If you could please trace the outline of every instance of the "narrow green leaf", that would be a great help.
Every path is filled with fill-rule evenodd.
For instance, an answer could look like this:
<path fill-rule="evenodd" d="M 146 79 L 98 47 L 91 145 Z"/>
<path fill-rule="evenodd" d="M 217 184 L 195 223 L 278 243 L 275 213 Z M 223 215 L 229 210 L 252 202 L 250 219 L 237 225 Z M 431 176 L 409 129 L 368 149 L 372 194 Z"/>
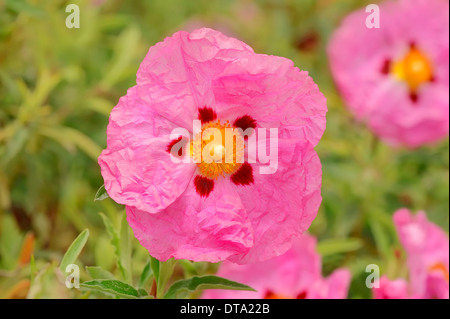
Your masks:
<path fill-rule="evenodd" d="M 109 100 L 99 97 L 91 97 L 86 100 L 86 104 L 84 106 L 89 109 L 104 115 L 108 118 L 114 105 Z"/>
<path fill-rule="evenodd" d="M 147 291 L 144 289 L 141 288 L 139 289 L 138 290 L 139 297 L 145 297 L 149 296 Z"/>
<path fill-rule="evenodd" d="M 179 265 L 180 264 L 184 271 L 186 277 L 189 277 L 194 276 L 199 274 L 196 267 L 195 268 L 195 263 L 191 261 L 183 259 L 178 260 Z"/>
<path fill-rule="evenodd" d="M 72 243 L 65 254 L 61 262 L 60 267 L 60 268 L 63 272 L 69 264 L 71 264 L 75 263 L 75 262 L 85 245 L 89 236 L 89 231 L 90 230 L 86 229 L 85 230 L 81 232 L 78 236 Z"/>
<path fill-rule="evenodd" d="M 24 149 L 25 145 L 28 140 L 29 136 L 30 133 L 28 129 L 20 127 L 17 131 L 16 131 L 14 136 L 6 143 L 6 150 L 5 154 L 2 158 L 1 163 L 4 167 L 5 166 L 18 155 L 20 151 Z"/>
<path fill-rule="evenodd" d="M 87 266 L 85 267 L 88 274 L 94 279 L 115 279 L 113 274 L 112 274 L 108 271 L 98 266 Z"/>
<path fill-rule="evenodd" d="M 251 291 L 255 291 L 254 289 L 246 285 L 229 280 L 221 277 L 215 276 L 196 276 L 191 278 L 177 281 L 169 288 L 167 292 L 164 296 L 164 299 L 173 299 L 183 294 L 185 294 L 199 290 L 210 289 L 242 290 Z"/>
<path fill-rule="evenodd" d="M 110 197 L 109 196 L 108 193 L 107 193 L 104 185 L 102 185 L 98 190 L 96 193 L 94 200 L 95 201 L 100 201 Z"/>
<path fill-rule="evenodd" d="M 99 213 L 105 225 L 108 234 L 111 240 L 111 242 L 115 250 L 116 259 L 117 261 L 117 265 L 121 273 L 122 277 L 122 278 L 126 279 L 127 277 L 127 272 L 125 268 L 122 264 L 121 254 L 120 249 L 121 244 L 120 243 L 120 239 L 118 234 L 112 222 L 107 216 L 102 213 Z"/>
<path fill-rule="evenodd" d="M 152 271 L 154 275 L 156 281 L 160 280 L 159 279 L 159 276 L 160 264 L 159 260 L 151 256 L 150 257 L 150 263 Z"/>
<path fill-rule="evenodd" d="M 83 133 L 75 129 L 69 127 L 61 126 L 50 127 L 48 126 L 40 126 L 38 132 L 38 133 L 54 140 L 64 147 L 69 149 L 73 146 L 75 146 L 92 158 L 96 162 L 102 150 L 92 139 Z"/>
<path fill-rule="evenodd" d="M 159 276 L 157 282 L 157 286 L 156 297 L 160 299 L 163 295 L 165 291 L 168 282 L 173 273 L 173 269 L 174 269 L 176 263 L 175 259 L 172 258 L 164 262 L 160 262 L 159 269 Z"/>
<path fill-rule="evenodd" d="M 1 218 L 2 216 L 0 227 L 0 266 L 2 269 L 11 270 L 16 267 L 21 245 L 23 238 L 20 233 L 20 231 L 15 220 L 11 215 L 7 214 L 2 215 L 0 214 Z"/>
<path fill-rule="evenodd" d="M 382 226 L 377 219 L 371 216 L 370 221 L 370 228 L 373 235 L 377 249 L 383 256 L 389 256 L 390 254 L 390 246 L 389 239 Z"/>
<path fill-rule="evenodd" d="M 27 1 L 19 0 L 6 0 L 5 3 L 6 8 L 16 13 L 25 13 L 41 17 L 45 16 L 45 12 L 40 8 L 37 6 L 30 5 Z"/>
<path fill-rule="evenodd" d="M 335 254 L 351 252 L 360 249 L 363 245 L 361 240 L 356 238 L 347 238 L 345 239 L 331 239 L 322 241 L 318 243 L 317 248 L 317 252 L 323 257 Z"/>
<path fill-rule="evenodd" d="M 106 88 L 110 88 L 119 81 L 124 75 L 126 70 L 133 58 L 136 53 L 139 43 L 141 36 L 140 30 L 136 27 L 133 26 L 126 29 L 121 33 L 116 41 L 116 46 L 114 51 L 114 55 L 111 61 L 103 78 L 100 83 Z"/>
<path fill-rule="evenodd" d="M 81 284 L 81 287 L 92 290 L 115 296 L 123 298 L 127 298 L 134 299 L 139 298 L 139 293 L 136 289 L 129 285 L 123 282 L 116 280 L 105 279 L 103 280 L 94 280 L 85 282 Z"/>
<path fill-rule="evenodd" d="M 139 281 L 139 288 L 141 288 L 145 286 L 149 281 L 153 274 L 152 267 L 151 269 L 151 264 L 150 259 L 145 266 L 141 274 Z"/>
<path fill-rule="evenodd" d="M 36 275 L 38 271 L 36 266 L 34 254 L 31 255 L 30 266 L 30 283 L 32 284 L 34 281 Z"/>
<path fill-rule="evenodd" d="M 125 272 L 125 278 L 126 282 L 132 284 L 131 263 L 131 244 L 129 232 L 129 227 L 128 223 L 126 219 L 126 213 L 124 213 L 122 219 L 121 223 L 120 244 L 119 250 L 120 254 L 120 262 Z"/>

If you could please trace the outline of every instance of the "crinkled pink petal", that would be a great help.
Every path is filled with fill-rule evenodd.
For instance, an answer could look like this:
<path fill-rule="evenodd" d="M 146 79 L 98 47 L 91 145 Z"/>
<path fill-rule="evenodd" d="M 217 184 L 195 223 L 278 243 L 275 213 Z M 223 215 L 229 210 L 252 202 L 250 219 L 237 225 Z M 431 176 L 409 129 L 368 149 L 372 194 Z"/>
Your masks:
<path fill-rule="evenodd" d="M 198 196 L 192 183 L 187 187 L 185 192 L 171 205 L 159 213 L 152 214 L 127 206 L 127 219 L 141 245 L 149 251 L 150 255 L 162 261 L 172 258 L 199 261 L 217 262 L 236 254 L 241 254 L 249 250 L 254 245 L 254 239 L 252 226 L 240 201 L 239 197 L 233 187 L 229 185 L 228 181 L 222 180 L 215 183 L 214 190 L 206 199 Z"/>
<path fill-rule="evenodd" d="M 136 95 L 137 88 L 133 87 L 128 91 L 127 95 L 121 98 L 118 104 L 111 113 L 107 133 L 108 138 L 107 142 L 108 146 L 102 153 L 98 159 L 106 189 L 110 197 L 118 203 L 135 207 L 150 213 L 154 213 L 168 206 L 183 193 L 195 171 L 196 165 L 192 163 L 173 163 L 167 150 L 167 145 L 170 141 L 170 135 L 171 129 L 176 128 L 174 124 L 166 119 L 159 116 L 144 102 Z"/>
<path fill-rule="evenodd" d="M 280 127 L 280 137 L 300 137 L 310 141 L 313 145 L 317 144 L 324 132 L 326 123 L 326 99 L 307 73 L 294 67 L 293 62 L 284 58 L 254 53 L 252 49 L 242 42 L 210 29 L 200 29 L 190 34 L 182 31 L 178 32 L 171 37 L 151 48 L 138 70 L 137 81 L 141 98 L 146 101 L 161 115 L 188 129 L 192 126 L 191 120 L 197 117 L 197 108 L 205 106 L 213 108 L 222 120 L 232 120 L 243 115 L 251 115 L 256 119 L 260 127 Z"/>
<path fill-rule="evenodd" d="M 303 298 L 346 298 L 350 281 L 350 274 L 348 270 L 340 269 L 335 271 L 330 277 L 323 279 L 321 273 L 321 259 L 316 250 L 316 239 L 308 234 L 305 234 L 294 242 L 292 248 L 282 255 L 263 262 L 238 265 L 228 262 L 223 262 L 216 275 L 232 280 L 246 284 L 254 288 L 257 292 L 239 291 L 215 290 L 208 290 L 203 294 L 202 298 L 209 299 L 232 299 L 236 298 L 241 299 L 259 299 L 264 298 L 271 294 L 286 298 L 296 298 L 300 296 Z"/>
<path fill-rule="evenodd" d="M 181 127 L 192 129 L 192 120 L 197 118 L 199 108 L 205 106 L 214 107 L 214 96 L 211 88 L 212 80 L 220 75 L 223 71 L 232 61 L 240 58 L 248 53 L 253 53 L 252 49 L 244 43 L 238 40 L 224 36 L 221 32 L 204 28 L 189 33 L 181 31 L 150 48 L 137 73 L 137 81 L 140 97 L 160 115 L 170 119 Z"/>
<path fill-rule="evenodd" d="M 221 76 L 214 79 L 212 86 L 216 102 L 215 106 L 219 117 L 231 120 L 240 116 L 249 115 L 256 119 L 258 127 L 273 128 L 279 128 L 279 138 L 299 138 L 309 141 L 315 146 L 322 136 L 326 125 L 326 99 L 306 72 L 295 68 L 292 61 L 281 57 L 258 54 L 246 54 L 248 55 L 231 63 Z"/>
<path fill-rule="evenodd" d="M 366 28 L 366 20 L 369 15 L 365 10 L 360 10 L 348 16 L 337 31 L 332 36 L 328 49 L 331 70 L 338 88 L 351 111 L 360 119 L 367 120 L 372 130 L 384 140 L 393 145 L 404 145 L 412 148 L 441 139 L 448 135 L 449 125 L 448 117 L 449 103 L 449 15 L 448 0 L 400 0 L 398 1 L 386 1 L 380 4 L 380 28 Z M 405 84 L 382 72 L 383 66 L 387 60 L 394 61 L 401 59 L 412 43 L 432 61 L 434 72 L 434 79 L 432 83 L 424 84 L 418 92 L 418 102 L 412 102 Z"/>
<path fill-rule="evenodd" d="M 291 247 L 293 241 L 309 228 L 318 211 L 321 201 L 321 186 L 322 174 L 320 161 L 311 144 L 297 139 L 279 139 L 278 144 L 278 170 L 273 174 L 260 174 L 260 168 L 268 164 L 257 163 L 253 164 L 254 183 L 250 185 L 236 188 L 242 203 L 253 226 L 255 242 L 253 247 L 246 253 L 242 255 L 231 256 L 228 260 L 241 264 L 263 260 L 283 254 Z"/>
<path fill-rule="evenodd" d="M 448 133 L 449 127 L 449 102 L 448 87 L 441 86 L 430 84 L 421 88 L 420 95 L 420 99 L 417 103 L 413 103 L 409 97 L 408 91 L 406 87 L 400 83 L 395 83 L 379 88 L 378 94 L 373 96 L 372 100 L 367 102 L 370 107 L 377 110 L 373 112 L 368 120 L 369 125 L 374 132 L 390 144 L 395 146 L 400 145 L 404 145 L 415 148 L 421 145 L 439 140 Z M 395 112 L 391 111 L 395 108 Z"/>

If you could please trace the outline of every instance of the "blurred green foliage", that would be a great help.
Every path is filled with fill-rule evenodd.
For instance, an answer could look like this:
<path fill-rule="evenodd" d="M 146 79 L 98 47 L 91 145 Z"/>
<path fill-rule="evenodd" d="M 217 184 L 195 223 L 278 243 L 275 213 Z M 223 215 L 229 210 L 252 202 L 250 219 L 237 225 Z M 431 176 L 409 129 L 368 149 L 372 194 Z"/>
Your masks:
<path fill-rule="evenodd" d="M 85 285 L 108 292 L 115 283 L 101 280 L 121 280 L 127 283 L 114 286 L 138 296 L 146 296 L 154 287 L 151 282 L 164 282 L 187 277 L 214 273 L 217 265 L 184 261 L 164 266 L 150 261 L 146 250 L 137 243 L 123 217 L 123 208 L 109 199 L 93 202 L 96 191 L 103 183 L 96 159 L 106 144 L 106 128 L 110 111 L 127 89 L 135 84 L 135 74 L 148 48 L 178 30 L 207 26 L 243 40 L 257 52 L 282 56 L 292 59 L 298 67 L 309 72 L 327 98 L 329 108 L 327 130 L 317 149 L 323 165 L 323 204 L 310 230 L 318 238 L 325 274 L 343 265 L 352 269 L 353 279 L 349 296 L 353 298 L 368 298 L 372 293 L 364 286 L 366 265 L 372 263 L 380 265 L 382 272 L 392 276 L 404 274 L 403 259 L 391 216 L 396 209 L 403 207 L 426 211 L 430 219 L 448 231 L 449 223 L 449 166 L 448 141 L 413 151 L 391 148 L 378 141 L 363 124 L 356 122 L 346 109 L 336 91 L 328 68 L 326 45 L 331 33 L 345 15 L 374 1 L 293 0 L 177 1 L 173 0 L 125 1 L 76 0 L 70 1 L 0 0 L 0 298 L 82 298 L 108 296 L 89 289 L 66 289 L 63 270 L 58 267 L 72 241 L 87 227 L 91 233 L 76 263 L 81 266 L 81 281 L 98 280 Z M 71 3 L 79 4 L 81 13 L 81 26 L 78 30 L 65 28 L 66 6 Z"/>

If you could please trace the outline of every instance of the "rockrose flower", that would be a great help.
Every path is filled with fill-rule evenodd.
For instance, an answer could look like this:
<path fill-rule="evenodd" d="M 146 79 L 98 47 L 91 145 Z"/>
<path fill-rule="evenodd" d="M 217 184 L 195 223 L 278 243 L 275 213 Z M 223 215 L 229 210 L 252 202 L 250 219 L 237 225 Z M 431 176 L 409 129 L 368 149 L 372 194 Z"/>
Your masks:
<path fill-rule="evenodd" d="M 260 263 L 241 265 L 224 262 L 220 267 L 217 275 L 232 280 L 247 284 L 256 290 L 256 292 L 248 291 L 214 290 L 208 290 L 204 293 L 203 298 L 210 299 L 246 299 L 250 298 L 285 299 L 342 299 L 347 297 L 351 274 L 347 269 L 337 269 L 327 278 L 322 278 L 321 258 L 316 251 L 316 239 L 305 233 L 300 239 L 296 240 L 292 248 L 282 255 Z"/>
<path fill-rule="evenodd" d="M 137 73 L 137 85 L 131 88 L 112 111 L 107 131 L 107 149 L 102 152 L 99 161 L 107 192 L 114 201 L 126 205 L 128 221 L 140 243 L 157 259 L 164 260 L 171 258 L 215 262 L 227 259 L 237 263 L 265 260 L 283 253 L 291 247 L 293 241 L 307 229 L 316 215 L 321 201 L 321 164 L 314 149 L 325 129 L 326 100 L 307 73 L 296 68 L 290 60 L 280 57 L 257 54 L 246 44 L 210 29 L 200 29 L 189 33 L 181 31 L 150 48 Z"/>
<path fill-rule="evenodd" d="M 406 209 L 401 209 L 394 214 L 394 221 L 400 240 L 407 254 L 407 263 L 409 271 L 409 283 L 403 279 L 398 279 L 391 282 L 386 276 L 380 280 L 380 288 L 374 289 L 374 297 L 387 299 L 402 298 L 434 298 L 449 299 L 449 240 L 448 236 L 444 231 L 434 224 L 428 221 L 424 212 L 420 212 L 414 216 Z"/>
<path fill-rule="evenodd" d="M 400 0 L 383 2 L 379 7 L 380 28 L 367 28 L 366 20 L 372 18 L 363 9 L 348 16 L 332 37 L 328 49 L 331 70 L 338 88 L 351 111 L 360 119 L 367 121 L 369 127 L 382 139 L 392 145 L 414 148 L 426 143 L 434 142 L 447 136 L 449 129 L 449 3 L 445 0 Z"/>
<path fill-rule="evenodd" d="M 393 280 L 389 280 L 387 276 L 381 276 L 379 283 L 379 288 L 374 288 L 373 293 L 374 299 L 418 299 L 418 296 L 414 297 L 410 295 L 409 289 L 409 285 L 407 280 L 401 278 Z"/>

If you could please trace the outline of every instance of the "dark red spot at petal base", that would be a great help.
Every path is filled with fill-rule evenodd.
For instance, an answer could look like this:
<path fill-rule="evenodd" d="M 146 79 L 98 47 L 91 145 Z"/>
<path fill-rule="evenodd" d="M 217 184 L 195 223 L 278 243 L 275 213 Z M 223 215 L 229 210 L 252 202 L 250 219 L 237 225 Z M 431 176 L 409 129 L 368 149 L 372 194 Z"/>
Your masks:
<path fill-rule="evenodd" d="M 264 297 L 264 299 L 276 299 L 277 295 L 276 297 L 276 294 L 271 291 L 267 291 Z"/>
<path fill-rule="evenodd" d="M 254 182 L 253 173 L 253 169 L 251 165 L 247 163 L 243 163 L 239 169 L 232 175 L 231 176 L 231 180 L 234 184 L 239 185 L 248 185 L 253 183 Z"/>
<path fill-rule="evenodd" d="M 180 136 L 180 137 L 171 141 L 167 146 L 167 152 L 171 153 L 174 157 L 175 156 L 181 157 L 183 154 L 183 149 L 187 142 L 187 138 L 185 138 L 182 136 Z M 177 147 L 173 147 L 177 144 L 180 143 Z"/>
<path fill-rule="evenodd" d="M 418 98 L 419 98 L 417 93 L 413 92 L 411 92 L 409 96 L 411 100 L 413 103 L 417 103 L 418 102 Z"/>
<path fill-rule="evenodd" d="M 208 107 L 202 107 L 204 108 L 199 108 L 199 118 L 202 124 L 204 124 L 208 122 L 213 121 L 217 118 L 217 115 L 214 110 Z"/>
<path fill-rule="evenodd" d="M 252 117 L 248 115 L 245 115 L 241 117 L 236 119 L 233 124 L 234 127 L 237 128 L 241 128 L 244 132 L 247 128 L 251 128 L 255 129 L 257 124 L 256 120 L 252 118 Z"/>
<path fill-rule="evenodd" d="M 296 298 L 297 299 L 306 299 L 307 295 L 307 293 L 308 292 L 304 291 L 300 293 L 299 293 Z"/>
<path fill-rule="evenodd" d="M 383 64 L 381 70 L 382 74 L 387 75 L 390 73 L 391 64 L 391 60 L 387 59 L 386 59 Z"/>
<path fill-rule="evenodd" d="M 208 197 L 211 192 L 213 191 L 214 187 L 214 180 L 209 179 L 205 177 L 198 175 L 194 178 L 194 183 L 196 190 L 197 193 L 202 197 Z"/>

